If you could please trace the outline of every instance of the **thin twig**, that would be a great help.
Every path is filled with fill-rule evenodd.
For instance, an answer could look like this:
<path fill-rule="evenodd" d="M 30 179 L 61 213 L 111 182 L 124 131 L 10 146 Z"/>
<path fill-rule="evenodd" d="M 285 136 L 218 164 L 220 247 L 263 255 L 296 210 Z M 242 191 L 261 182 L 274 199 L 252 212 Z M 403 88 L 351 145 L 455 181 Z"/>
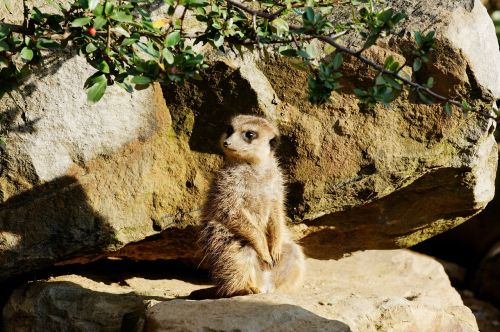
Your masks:
<path fill-rule="evenodd" d="M 3 22 L 0 22 L 0 24 L 8 28 L 9 28 L 10 31 L 17 33 L 27 34 L 28 32 L 28 30 L 26 29 L 21 25 L 12 24 Z"/>
<path fill-rule="evenodd" d="M 181 22 L 180 27 L 180 31 L 179 31 L 182 35 L 183 28 L 183 24 L 186 13 L 188 9 L 188 6 L 186 5 L 183 10 L 182 14 L 180 18 Z"/>
<path fill-rule="evenodd" d="M 111 27 L 109 23 L 107 26 L 107 37 L 106 41 L 107 49 L 110 49 L 111 43 Z"/>

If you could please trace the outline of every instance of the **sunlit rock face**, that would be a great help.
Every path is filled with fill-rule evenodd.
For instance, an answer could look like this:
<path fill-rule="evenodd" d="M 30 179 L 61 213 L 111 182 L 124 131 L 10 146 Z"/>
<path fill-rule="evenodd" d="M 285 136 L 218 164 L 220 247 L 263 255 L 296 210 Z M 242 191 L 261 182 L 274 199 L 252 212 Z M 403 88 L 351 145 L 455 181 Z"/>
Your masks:
<path fill-rule="evenodd" d="M 476 115 L 445 114 L 441 106 L 420 104 L 412 94 L 403 96 L 388 107 L 367 108 L 359 104 L 348 87 L 366 86 L 374 72 L 354 59 L 345 57 L 344 89 L 333 95 L 328 103 L 313 106 L 307 99 L 307 75 L 283 59 L 261 59 L 251 53 L 242 58 L 206 50 L 211 66 L 202 76 L 202 80 L 180 86 L 156 87 L 130 94 L 113 87 L 98 104 L 88 105 L 82 86 L 86 77 L 94 71 L 82 59 L 69 52 L 57 53 L 52 62 L 35 74 L 22 89 L 1 100 L 2 127 L 8 131 L 0 162 L 0 279 L 51 266 L 56 263 L 84 262 L 106 256 L 116 256 L 137 259 L 172 259 L 197 260 L 195 241 L 201 209 L 212 175 L 223 163 L 217 143 L 226 121 L 234 114 L 248 113 L 265 115 L 277 124 L 282 136 L 278 156 L 287 178 L 287 210 L 291 228 L 310 256 L 318 258 L 334 258 L 357 249 L 407 247 L 455 226 L 479 212 L 493 196 L 497 154 L 493 136 L 494 122 Z M 500 57 L 493 26 L 479 1 L 445 1 L 429 3 L 402 1 L 393 4 L 410 15 L 395 36 L 383 40 L 364 55 L 381 62 L 390 54 L 402 61 L 411 54 L 411 31 L 425 29 L 437 31 L 437 47 L 430 64 L 422 68 L 421 75 L 435 77 L 437 91 L 459 99 L 463 97 L 488 109 L 500 94 Z"/>

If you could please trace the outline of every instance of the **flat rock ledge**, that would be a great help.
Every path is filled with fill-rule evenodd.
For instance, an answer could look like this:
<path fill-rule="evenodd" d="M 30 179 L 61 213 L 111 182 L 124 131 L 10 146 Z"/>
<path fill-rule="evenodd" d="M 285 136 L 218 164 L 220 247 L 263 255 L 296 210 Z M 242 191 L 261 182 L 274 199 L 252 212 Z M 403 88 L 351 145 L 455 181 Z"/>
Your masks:
<path fill-rule="evenodd" d="M 3 311 L 3 331 L 41 331 L 46 329 L 83 331 L 297 331 L 478 331 L 476 320 L 470 309 L 464 305 L 458 293 L 451 286 L 442 266 L 432 258 L 404 250 L 372 250 L 357 252 L 338 260 L 322 260 L 308 259 L 306 279 L 302 287 L 293 293 L 255 295 L 225 299 L 195 301 L 182 298 L 194 291 L 208 287 L 207 282 L 188 282 L 182 277 L 150 276 L 139 270 L 136 276 L 128 275 L 121 280 L 104 282 L 91 278 L 75 275 L 66 275 L 29 283 L 15 290 Z"/>

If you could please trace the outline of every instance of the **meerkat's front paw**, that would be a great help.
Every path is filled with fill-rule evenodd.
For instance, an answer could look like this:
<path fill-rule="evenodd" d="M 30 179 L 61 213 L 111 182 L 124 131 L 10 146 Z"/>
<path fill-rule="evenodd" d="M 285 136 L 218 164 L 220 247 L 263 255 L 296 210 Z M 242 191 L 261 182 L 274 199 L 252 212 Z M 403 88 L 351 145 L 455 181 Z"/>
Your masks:
<path fill-rule="evenodd" d="M 261 260 L 264 261 L 262 262 L 268 265 L 266 266 L 273 267 L 273 259 L 269 253 L 265 253 L 261 256 Z"/>
<path fill-rule="evenodd" d="M 271 246 L 270 253 L 272 259 L 273 265 L 273 266 L 277 264 L 280 261 L 282 252 L 282 245 L 279 243 L 275 243 L 275 244 Z"/>

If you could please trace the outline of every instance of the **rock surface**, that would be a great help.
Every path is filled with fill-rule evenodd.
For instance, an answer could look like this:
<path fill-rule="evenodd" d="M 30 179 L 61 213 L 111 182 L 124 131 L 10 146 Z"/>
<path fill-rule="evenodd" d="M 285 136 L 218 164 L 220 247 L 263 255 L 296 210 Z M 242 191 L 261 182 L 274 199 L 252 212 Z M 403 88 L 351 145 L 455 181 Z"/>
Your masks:
<path fill-rule="evenodd" d="M 473 289 L 478 296 L 495 304 L 500 307 L 500 291 L 499 287 L 500 277 L 500 241 L 492 246 L 488 253 L 480 263 L 475 276 L 474 285 Z"/>
<path fill-rule="evenodd" d="M 356 253 L 336 261 L 307 260 L 307 276 L 304 285 L 293 293 L 283 294 L 265 294 L 225 299 L 196 301 L 174 298 L 185 296 L 192 291 L 207 287 L 204 279 L 187 282 L 165 270 L 163 274 L 148 274 L 146 270 L 132 267 L 132 274 L 121 271 L 121 278 L 101 280 L 95 275 L 80 276 L 74 275 L 59 276 L 46 281 L 35 281 L 15 290 L 3 312 L 5 332 L 30 330 L 38 331 L 42 327 L 53 326 L 70 330 L 80 330 L 84 327 L 98 326 L 108 331 L 124 329 L 123 321 L 130 327 L 140 328 L 145 321 L 145 331 L 199 331 L 203 330 L 232 331 L 288 331 L 292 330 L 319 331 L 478 331 L 472 312 L 463 305 L 459 295 L 451 286 L 442 266 L 431 258 L 404 250 L 378 251 L 374 250 Z M 103 273 L 114 274 L 112 269 Z M 24 323 L 18 326 L 21 318 Z"/>
<path fill-rule="evenodd" d="M 500 328 L 500 309 L 494 306 L 487 302 L 482 301 L 475 298 L 473 293 L 469 291 L 465 290 L 460 292 L 465 305 L 471 309 L 475 317 L 478 324 L 479 330 L 482 332 L 497 332 Z"/>
<path fill-rule="evenodd" d="M 216 145 L 224 121 L 234 113 L 266 114 L 276 121 L 283 135 L 280 157 L 289 179 L 288 216 L 295 222 L 293 230 L 310 256 L 322 258 L 340 257 L 343 253 L 365 248 L 388 248 L 409 246 L 457 225 L 481 210 L 492 197 L 497 157 L 492 123 L 474 115 L 448 117 L 439 106 L 418 105 L 412 98 L 398 100 L 388 109 L 380 107 L 370 110 L 358 105 L 353 95 L 345 91 L 334 95 L 328 104 L 316 107 L 308 103 L 305 89 L 306 75 L 281 60 L 260 61 L 250 56 L 244 60 L 223 58 L 213 52 L 209 57 L 215 65 L 203 75 L 204 80 L 164 91 L 154 88 L 129 95 L 115 88 L 98 105 L 87 105 L 82 87 L 85 77 L 94 71 L 71 53 L 54 54 L 54 63 L 35 75 L 21 91 L 14 93 L 15 102 L 7 97 L 0 101 L 3 130 L 8 132 L 0 162 L 0 280 L 65 261 L 82 261 L 112 255 L 143 259 L 174 258 L 194 259 L 195 255 L 194 241 L 199 211 L 212 174 L 222 163 Z M 494 28 L 479 1 L 449 1 L 434 3 L 405 1 L 397 4 L 413 14 L 405 27 L 409 30 L 436 28 L 438 35 L 438 47 L 433 64 L 422 71 L 436 77 L 439 92 L 483 103 L 488 107 L 498 95 L 500 72 L 498 48 L 493 48 Z M 381 61 L 388 52 L 385 45 L 407 57 L 409 36 L 398 37 L 383 42 L 366 55 Z M 346 85 L 366 84 L 367 78 L 358 74 L 371 72 L 354 60 L 346 63 Z"/>

